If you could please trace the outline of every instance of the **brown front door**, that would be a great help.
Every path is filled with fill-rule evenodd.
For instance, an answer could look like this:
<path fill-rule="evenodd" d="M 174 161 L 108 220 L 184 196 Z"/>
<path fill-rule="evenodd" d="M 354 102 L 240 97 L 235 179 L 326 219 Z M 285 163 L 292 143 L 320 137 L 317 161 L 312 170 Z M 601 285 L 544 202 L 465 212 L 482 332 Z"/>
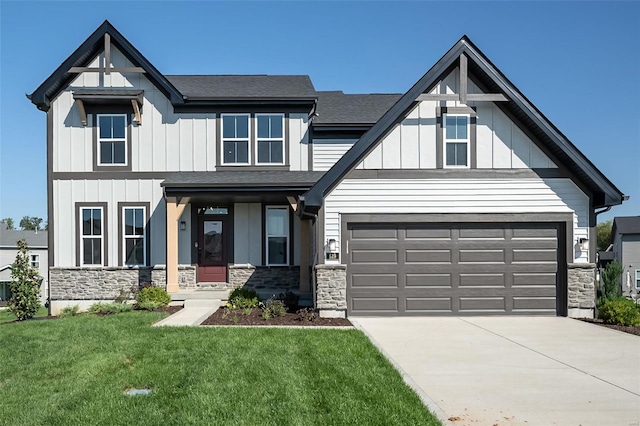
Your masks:
<path fill-rule="evenodd" d="M 198 274 L 197 278 L 199 282 L 227 282 L 228 239 L 229 231 L 227 228 L 227 216 L 211 215 L 206 217 L 199 217 L 198 222 Z"/>

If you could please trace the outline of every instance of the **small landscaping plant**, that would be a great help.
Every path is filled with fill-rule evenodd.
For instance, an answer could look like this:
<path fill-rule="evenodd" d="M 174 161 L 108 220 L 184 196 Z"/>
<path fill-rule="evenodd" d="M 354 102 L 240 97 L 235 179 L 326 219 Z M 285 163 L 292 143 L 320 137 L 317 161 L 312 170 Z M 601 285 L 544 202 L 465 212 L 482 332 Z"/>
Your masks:
<path fill-rule="evenodd" d="M 232 290 L 229 295 L 229 300 L 231 300 L 235 298 L 240 297 L 247 299 L 259 298 L 258 297 L 258 295 L 256 291 L 249 288 L 239 287 Z"/>
<path fill-rule="evenodd" d="M 125 288 L 126 287 L 121 288 L 118 295 L 114 300 L 114 302 L 119 303 L 125 303 L 130 300 L 135 298 L 135 294 L 136 295 L 138 290 L 137 286 L 131 286 L 133 287 Z"/>
<path fill-rule="evenodd" d="M 262 314 L 264 319 L 267 320 L 271 318 L 281 317 L 285 314 L 287 310 L 285 305 L 283 301 L 275 299 L 268 299 L 264 306 Z"/>
<path fill-rule="evenodd" d="M 63 308 L 58 316 L 61 318 L 69 317 L 78 315 L 80 309 L 79 305 L 74 305 L 72 306 L 67 306 Z"/>
<path fill-rule="evenodd" d="M 91 313 L 106 315 L 116 314 L 131 311 L 133 308 L 133 306 L 129 304 L 110 302 L 112 303 L 99 302 L 90 306 L 88 310 Z"/>
<path fill-rule="evenodd" d="M 300 296 L 290 291 L 289 291 L 278 294 L 274 299 L 283 301 L 286 307 L 289 312 L 296 312 L 299 307 L 299 300 Z"/>
<path fill-rule="evenodd" d="M 25 240 L 22 239 L 17 242 L 18 253 L 12 267 L 10 289 L 12 295 L 8 302 L 8 307 L 10 312 L 16 315 L 18 321 L 30 319 L 37 313 L 41 305 L 39 300 L 40 294 L 40 287 L 42 280 L 38 273 L 37 269 L 31 266 L 28 254 L 28 246 Z"/>
<path fill-rule="evenodd" d="M 298 317 L 299 320 L 303 322 L 312 322 L 317 318 L 317 314 L 315 310 L 313 308 L 307 307 L 306 308 L 302 308 L 297 311 L 296 313 Z"/>
<path fill-rule="evenodd" d="M 619 298 L 621 294 L 620 277 L 623 272 L 623 266 L 616 260 L 614 260 L 606 266 L 602 273 L 602 281 L 603 283 L 599 300 L 599 303 L 609 300 L 613 300 Z"/>
<path fill-rule="evenodd" d="M 136 305 L 138 309 L 147 310 L 154 310 L 162 307 L 166 307 L 171 301 L 171 297 L 163 288 L 152 286 L 150 287 L 146 287 L 139 291 L 136 297 Z"/>
<path fill-rule="evenodd" d="M 251 289 L 241 288 L 235 288 L 230 294 L 229 299 L 226 305 L 228 310 L 233 311 L 240 308 L 245 316 L 250 315 L 254 308 L 258 307 L 260 303 L 258 297 L 257 292 Z"/>
<path fill-rule="evenodd" d="M 606 300 L 600 304 L 598 311 L 598 315 L 605 323 L 626 326 L 636 326 L 640 325 L 640 312 L 634 301 L 621 297 L 619 298 L 610 300 Z"/>

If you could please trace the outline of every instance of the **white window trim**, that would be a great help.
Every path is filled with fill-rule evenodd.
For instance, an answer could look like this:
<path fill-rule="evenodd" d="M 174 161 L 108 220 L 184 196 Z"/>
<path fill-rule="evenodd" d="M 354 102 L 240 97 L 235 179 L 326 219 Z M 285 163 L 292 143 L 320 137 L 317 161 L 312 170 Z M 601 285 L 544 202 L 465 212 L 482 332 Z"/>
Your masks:
<path fill-rule="evenodd" d="M 220 117 L 220 154 L 220 165 L 247 166 L 251 166 L 251 133 L 253 128 L 252 123 L 251 115 L 249 114 L 241 113 L 237 114 L 230 113 L 226 114 L 221 114 Z M 247 122 L 248 127 L 247 138 L 224 138 L 224 117 L 229 116 L 235 116 L 233 117 L 242 116 L 247 117 Z M 233 142 L 247 142 L 247 163 L 236 163 L 238 162 L 229 163 L 225 162 L 224 157 L 224 144 L 226 141 Z"/>
<path fill-rule="evenodd" d="M 38 254 L 30 254 L 30 261 L 31 267 L 38 268 L 39 270 L 40 262 L 40 255 Z"/>
<path fill-rule="evenodd" d="M 146 210 L 145 206 L 123 206 L 122 209 L 122 242 L 121 240 L 122 248 L 122 265 L 127 266 L 146 266 L 148 261 L 147 256 L 147 246 L 146 248 L 147 240 L 147 225 Z M 143 235 L 126 235 L 126 213 L 125 215 L 127 209 L 137 209 L 142 210 L 143 218 Z M 143 263 L 139 264 L 130 264 L 126 262 L 127 253 L 126 252 L 126 239 L 138 239 L 142 237 L 143 243 Z"/>
<path fill-rule="evenodd" d="M 285 115 L 281 113 L 263 113 L 259 114 L 255 114 L 255 124 L 254 128 L 255 140 L 256 165 L 284 165 L 285 163 Z M 258 138 L 258 116 L 280 116 L 282 120 L 281 122 L 282 126 L 282 138 Z M 280 141 L 282 148 L 282 161 L 278 163 L 272 162 L 259 162 L 258 151 L 258 147 L 259 141 L 269 141 L 267 142 L 276 141 Z"/>
<path fill-rule="evenodd" d="M 265 262 L 266 266 L 288 266 L 290 262 L 290 226 L 289 207 L 282 205 L 270 205 L 265 207 Z M 269 237 L 286 237 L 286 250 L 285 254 L 286 259 L 285 262 L 287 263 L 277 264 L 269 263 Z M 269 222 L 268 219 L 269 209 L 277 210 L 285 210 L 286 214 L 286 218 L 285 235 L 270 235 L 268 227 Z"/>
<path fill-rule="evenodd" d="M 103 266 L 105 253 L 104 252 L 104 209 L 100 206 L 90 207 L 92 206 L 85 206 L 80 208 L 79 232 L 81 245 L 80 250 L 80 262 L 81 266 Z M 99 236 L 93 235 L 83 235 L 83 210 L 101 210 L 101 218 L 100 222 L 101 226 Z M 100 239 L 101 254 L 100 263 L 94 264 L 90 264 L 84 263 L 84 239 L 94 239 L 99 237 Z"/>
<path fill-rule="evenodd" d="M 128 118 L 127 114 L 96 114 L 97 139 L 97 166 L 103 166 L 122 167 L 128 165 L 128 148 L 127 144 L 128 136 Z M 114 117 L 119 116 L 124 117 L 125 121 L 124 132 L 124 138 L 100 138 L 100 117 L 104 116 Z M 124 156 L 125 154 L 125 159 L 124 163 L 102 163 L 101 158 L 101 142 L 118 142 L 123 141 L 125 145 Z"/>
<path fill-rule="evenodd" d="M 444 113 L 442 122 L 443 144 L 443 168 L 470 168 L 470 151 L 471 139 L 470 130 L 471 116 L 468 114 L 452 114 Z M 467 117 L 467 139 L 448 139 L 446 129 L 446 117 Z M 447 165 L 447 143 L 466 143 L 467 149 L 467 165 Z"/>

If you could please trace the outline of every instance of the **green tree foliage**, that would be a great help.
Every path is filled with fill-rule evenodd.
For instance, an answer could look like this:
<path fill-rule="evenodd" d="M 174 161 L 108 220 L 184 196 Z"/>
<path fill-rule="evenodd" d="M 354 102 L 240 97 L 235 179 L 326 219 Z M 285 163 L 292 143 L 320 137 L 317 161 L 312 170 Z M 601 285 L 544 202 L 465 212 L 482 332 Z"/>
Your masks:
<path fill-rule="evenodd" d="M 7 230 L 14 230 L 14 222 L 12 218 L 5 218 L 1 220 L 0 221 L 1 222 L 3 222 Z"/>
<path fill-rule="evenodd" d="M 41 226 L 43 219 L 38 217 L 24 216 L 21 220 L 19 225 L 22 230 L 38 231 L 42 230 Z"/>
<path fill-rule="evenodd" d="M 604 251 L 608 248 L 611 243 L 612 220 L 607 221 L 596 224 L 597 244 L 597 251 Z"/>
<path fill-rule="evenodd" d="M 16 243 L 19 251 L 12 266 L 12 281 L 10 285 L 12 296 L 8 303 L 9 311 L 16 315 L 17 319 L 20 321 L 32 318 L 37 312 L 41 305 L 39 300 L 42 277 L 39 276 L 37 269 L 31 266 L 28 254 L 28 245 L 23 238 Z"/>
<path fill-rule="evenodd" d="M 608 264 L 602 273 L 603 288 L 601 300 L 605 301 L 608 300 L 612 300 L 621 297 L 621 288 L 619 279 L 623 271 L 623 266 L 616 260 L 614 260 Z"/>

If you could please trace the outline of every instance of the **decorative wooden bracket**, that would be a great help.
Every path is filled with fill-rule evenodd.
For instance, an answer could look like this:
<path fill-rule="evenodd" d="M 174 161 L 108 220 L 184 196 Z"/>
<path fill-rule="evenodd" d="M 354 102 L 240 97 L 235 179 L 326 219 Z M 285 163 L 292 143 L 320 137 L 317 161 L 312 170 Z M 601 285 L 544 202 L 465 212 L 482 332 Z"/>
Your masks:
<path fill-rule="evenodd" d="M 88 122 L 87 119 L 87 115 L 85 110 L 83 101 L 80 99 L 76 99 L 75 101 L 78 107 L 81 119 L 81 122 L 83 126 L 87 126 Z"/>
<path fill-rule="evenodd" d="M 139 105 L 137 100 L 133 99 L 131 101 L 134 113 L 134 119 L 133 119 L 136 124 L 141 125 L 141 114 Z"/>
<path fill-rule="evenodd" d="M 424 93 L 419 95 L 416 99 L 416 101 L 458 101 L 465 105 L 469 102 L 501 102 L 508 101 L 507 97 L 500 93 L 493 93 L 471 94 L 468 93 L 468 72 L 467 55 L 461 54 L 459 58 L 459 94 L 428 94 Z"/>

